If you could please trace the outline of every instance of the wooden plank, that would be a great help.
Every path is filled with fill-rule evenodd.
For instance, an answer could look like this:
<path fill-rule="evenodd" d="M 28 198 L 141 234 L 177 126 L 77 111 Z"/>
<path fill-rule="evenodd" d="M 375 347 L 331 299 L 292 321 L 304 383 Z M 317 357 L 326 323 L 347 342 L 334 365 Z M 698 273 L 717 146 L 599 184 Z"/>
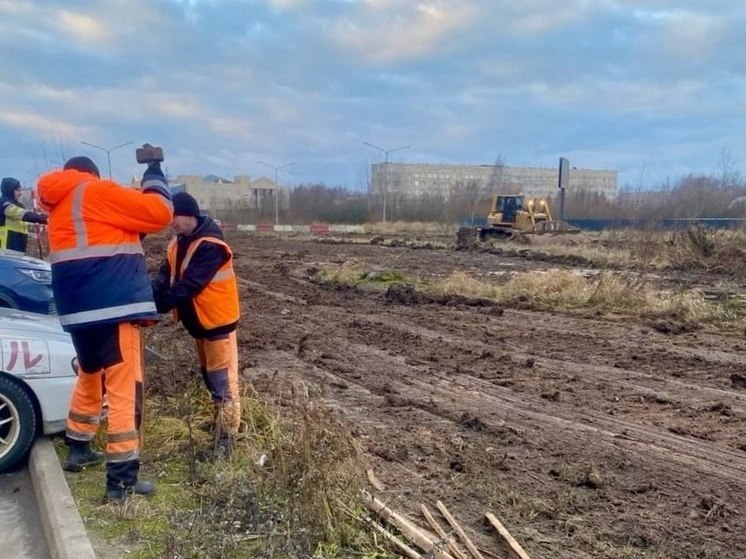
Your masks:
<path fill-rule="evenodd" d="M 517 541 L 502 524 L 492 513 L 487 512 L 485 516 L 492 525 L 506 542 L 515 555 L 520 559 L 531 559 L 530 557 L 523 549 Z"/>
<path fill-rule="evenodd" d="M 387 540 L 396 546 L 404 555 L 410 559 L 422 559 L 422 555 L 402 541 L 393 534 L 375 522 L 371 521 L 369 524 Z"/>
<path fill-rule="evenodd" d="M 441 550 L 435 545 L 435 541 L 410 520 L 394 511 L 387 505 L 367 492 L 362 491 L 363 501 L 366 506 L 378 514 L 385 520 L 394 526 L 407 538 L 425 552 L 431 554 L 434 559 L 454 559 L 453 556 L 446 552 Z"/>
<path fill-rule="evenodd" d="M 385 487 L 375 475 L 372 469 L 367 469 L 367 475 L 368 479 L 372 486 L 379 491 L 385 491 Z"/>
<path fill-rule="evenodd" d="M 467 559 L 466 555 L 459 548 L 453 537 L 449 536 L 446 532 L 432 515 L 427 507 L 423 504 L 421 504 L 421 509 L 423 514 L 430 525 L 439 537 L 446 542 L 451 552 L 456 559 Z"/>
<path fill-rule="evenodd" d="M 484 559 L 483 555 L 482 555 L 463 529 L 451 514 L 446 507 L 441 501 L 437 501 L 436 505 L 440 512 L 461 538 L 464 544 L 474 559 Z"/>

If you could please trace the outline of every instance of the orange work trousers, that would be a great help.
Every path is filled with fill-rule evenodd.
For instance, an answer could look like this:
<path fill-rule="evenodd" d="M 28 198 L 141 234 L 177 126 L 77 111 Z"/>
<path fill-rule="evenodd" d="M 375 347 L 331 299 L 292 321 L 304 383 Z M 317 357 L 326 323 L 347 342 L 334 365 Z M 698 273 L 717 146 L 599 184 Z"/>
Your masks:
<path fill-rule="evenodd" d="M 107 443 L 105 453 L 107 462 L 122 462 L 139 459 L 139 432 L 142 415 L 142 376 L 140 327 L 131 323 L 122 323 L 80 329 L 71 333 L 78 357 L 80 368 L 73 394 L 67 422 L 67 438 L 79 441 L 92 441 L 99 427 L 102 409 L 103 389 L 107 392 L 108 409 Z"/>
<path fill-rule="evenodd" d="M 196 339 L 197 352 L 199 357 L 200 367 L 204 382 L 211 395 L 215 407 L 216 433 L 218 437 L 225 435 L 234 435 L 238 433 L 241 413 L 238 374 L 238 355 L 236 331 L 231 333 L 204 339 Z"/>

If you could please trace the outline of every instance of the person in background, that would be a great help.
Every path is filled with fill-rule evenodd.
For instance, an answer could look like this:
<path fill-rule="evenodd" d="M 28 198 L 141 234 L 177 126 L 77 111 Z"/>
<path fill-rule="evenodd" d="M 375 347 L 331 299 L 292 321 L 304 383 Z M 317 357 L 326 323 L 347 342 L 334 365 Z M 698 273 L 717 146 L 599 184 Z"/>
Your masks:
<path fill-rule="evenodd" d="M 0 186 L 0 249 L 6 249 L 26 253 L 28 234 L 28 227 L 26 223 L 47 224 L 47 215 L 27 210 L 20 201 L 21 191 L 21 185 L 17 178 L 7 177 L 2 179 Z"/>
<path fill-rule="evenodd" d="M 195 341 L 202 377 L 215 405 L 215 431 L 218 456 L 227 456 L 231 452 L 240 424 L 240 409 L 236 328 L 240 317 L 239 299 L 236 278 L 233 268 L 233 254 L 217 224 L 209 216 L 201 214 L 197 201 L 187 193 L 183 192 L 173 195 L 174 215 L 172 226 L 177 234 L 169 243 L 166 256 L 152 283 L 155 301 L 159 312 L 164 313 L 172 310 Z"/>
<path fill-rule="evenodd" d="M 159 163 L 151 163 L 144 174 L 140 190 L 124 187 L 110 180 L 102 180 L 94 162 L 86 157 L 74 157 L 66 162 L 63 169 L 50 172 L 38 180 L 38 193 L 41 206 L 49 211 L 49 235 L 53 293 L 63 329 L 70 333 L 77 353 L 80 371 L 73 394 L 68 418 L 66 436 L 70 450 L 62 468 L 75 472 L 104 458 L 89 445 L 97 432 L 101 417 L 103 387 L 108 401 L 108 423 L 105 454 L 106 464 L 106 501 L 118 502 L 130 494 L 151 494 L 156 489 L 153 483 L 139 479 L 140 460 L 139 447 L 143 399 L 141 354 L 142 346 L 141 328 L 154 324 L 158 319 L 140 235 L 158 232 L 171 222 L 173 210 L 170 191 Z"/>

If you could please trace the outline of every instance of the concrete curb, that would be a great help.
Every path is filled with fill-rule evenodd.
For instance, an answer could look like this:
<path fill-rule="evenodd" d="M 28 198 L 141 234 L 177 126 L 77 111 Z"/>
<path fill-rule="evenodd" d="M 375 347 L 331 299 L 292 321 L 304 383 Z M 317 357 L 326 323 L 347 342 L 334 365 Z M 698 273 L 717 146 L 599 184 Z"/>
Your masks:
<path fill-rule="evenodd" d="M 29 461 L 29 470 L 40 513 L 42 525 L 48 548 L 52 559 L 97 559 L 94 552 L 78 510 L 70 491 L 51 440 L 45 437 L 40 437 L 32 448 Z"/>

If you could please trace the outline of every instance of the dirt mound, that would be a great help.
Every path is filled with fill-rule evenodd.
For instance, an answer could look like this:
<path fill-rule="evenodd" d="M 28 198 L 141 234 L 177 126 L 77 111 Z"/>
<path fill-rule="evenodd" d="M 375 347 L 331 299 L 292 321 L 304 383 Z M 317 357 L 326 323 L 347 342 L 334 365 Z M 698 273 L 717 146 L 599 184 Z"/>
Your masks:
<path fill-rule="evenodd" d="M 462 227 L 457 232 L 455 246 L 455 250 L 473 250 L 479 247 L 478 234 L 476 229 L 468 227 Z"/>
<path fill-rule="evenodd" d="M 388 302 L 405 305 L 417 305 L 425 302 L 423 295 L 414 288 L 413 286 L 404 284 L 392 284 L 387 290 L 385 294 L 385 298 Z"/>
<path fill-rule="evenodd" d="M 656 331 L 666 334 L 678 335 L 695 331 L 701 328 L 699 324 L 686 319 L 678 315 L 677 313 L 665 314 L 656 313 L 647 315 L 643 321 L 646 325 Z"/>
<path fill-rule="evenodd" d="M 502 314 L 502 310 L 499 303 L 495 301 L 487 299 L 473 298 L 453 294 L 443 295 L 432 295 L 418 291 L 414 286 L 406 284 L 392 284 L 386 291 L 384 296 L 387 301 L 391 303 L 413 306 L 423 304 L 437 304 L 447 306 L 460 306 L 493 308 L 499 311 L 497 314 Z"/>

